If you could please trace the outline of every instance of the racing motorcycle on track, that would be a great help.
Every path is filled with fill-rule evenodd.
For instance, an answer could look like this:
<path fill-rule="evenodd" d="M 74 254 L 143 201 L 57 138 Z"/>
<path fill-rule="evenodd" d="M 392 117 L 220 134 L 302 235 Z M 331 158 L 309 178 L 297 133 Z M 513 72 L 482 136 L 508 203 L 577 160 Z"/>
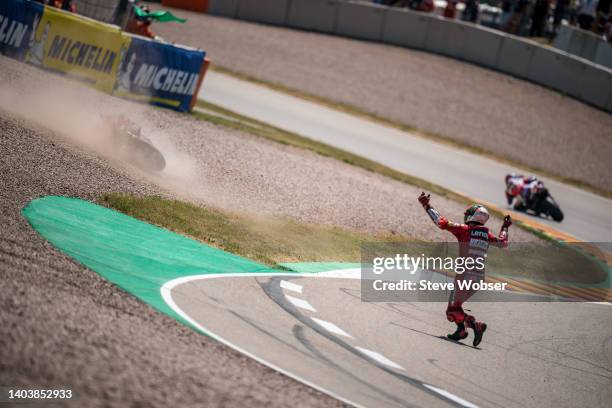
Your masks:
<path fill-rule="evenodd" d="M 555 221 L 560 222 L 564 219 L 564 214 L 557 203 L 549 192 L 547 188 L 543 186 L 543 188 L 534 193 L 534 194 L 529 205 L 524 206 L 524 211 L 528 212 L 532 212 L 537 216 L 543 215 L 545 218 L 551 217 Z"/>
<path fill-rule="evenodd" d="M 166 167 L 166 162 L 163 155 L 153 144 L 150 139 L 144 136 L 141 128 L 123 115 L 113 115 L 104 117 L 106 122 L 110 125 L 110 134 L 112 151 L 118 159 L 128 162 L 145 171 L 161 171 Z"/>
<path fill-rule="evenodd" d="M 547 218 L 549 217 L 558 222 L 563 221 L 564 215 L 558 204 L 542 181 L 534 177 L 527 177 L 520 175 L 510 174 L 506 176 L 506 195 L 508 202 L 515 210 Z"/>

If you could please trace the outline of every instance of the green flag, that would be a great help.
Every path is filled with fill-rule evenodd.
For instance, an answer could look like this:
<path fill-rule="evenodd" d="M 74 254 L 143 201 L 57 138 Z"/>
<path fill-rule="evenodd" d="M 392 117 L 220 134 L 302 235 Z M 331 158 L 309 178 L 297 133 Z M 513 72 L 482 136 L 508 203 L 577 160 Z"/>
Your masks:
<path fill-rule="evenodd" d="M 137 6 L 133 6 L 135 13 L 138 17 L 149 18 L 155 21 L 160 22 L 170 22 L 174 21 L 184 23 L 188 20 L 174 16 L 171 12 L 159 10 L 157 11 L 147 12 L 143 10 Z"/>

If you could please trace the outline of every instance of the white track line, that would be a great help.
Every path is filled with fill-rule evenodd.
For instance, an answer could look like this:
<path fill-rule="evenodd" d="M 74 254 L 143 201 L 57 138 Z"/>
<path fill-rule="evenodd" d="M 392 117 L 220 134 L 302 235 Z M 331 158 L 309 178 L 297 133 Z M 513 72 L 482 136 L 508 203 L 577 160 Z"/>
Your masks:
<path fill-rule="evenodd" d="M 293 283 L 289 281 L 281 280 L 280 285 L 283 288 L 291 291 L 296 292 L 301 294 L 302 292 L 303 287 L 300 285 Z"/>
<path fill-rule="evenodd" d="M 370 358 L 375 360 L 380 363 L 400 370 L 404 370 L 404 368 L 398 364 L 390 360 L 381 354 L 377 352 L 367 349 L 359 347 L 354 347 L 358 350 L 363 354 Z"/>
<path fill-rule="evenodd" d="M 311 317 L 312 320 L 320 326 L 326 330 L 334 334 L 344 336 L 353 339 L 355 338 L 349 334 L 333 323 L 313 317 Z"/>
<path fill-rule="evenodd" d="M 290 302 L 295 306 L 299 308 L 313 312 L 317 312 L 316 311 L 312 305 L 306 301 L 302 299 L 296 298 L 292 296 L 288 295 L 285 295 L 286 299 Z"/>
<path fill-rule="evenodd" d="M 341 401 L 359 408 L 364 407 L 355 402 L 334 392 L 269 362 L 234 344 L 222 337 L 206 329 L 181 309 L 174 301 L 172 294 L 172 290 L 176 287 L 186 283 L 198 280 L 237 277 L 278 276 L 280 273 L 259 272 L 261 273 L 230 273 L 195 275 L 180 277 L 164 283 L 160 289 L 160 293 L 166 304 L 186 322 L 199 331 L 212 338 L 270 368 Z M 315 274 L 301 274 L 297 273 L 291 276 L 326 278 L 360 279 L 360 269 L 353 270 L 339 270 Z M 445 390 L 425 384 L 422 384 L 431 390 L 468 408 L 478 408 L 477 406 Z M 369 350 L 356 347 L 363 353 L 372 358 L 381 358 L 395 367 L 403 370 L 403 368 L 378 353 Z"/>
<path fill-rule="evenodd" d="M 602 305 L 612 306 L 612 303 L 608 302 L 589 302 L 587 303 Z"/>
<path fill-rule="evenodd" d="M 180 277 L 164 283 L 160 289 L 161 296 L 169 307 L 185 321 L 202 333 L 251 358 L 256 361 L 272 369 L 293 379 L 341 401 L 349 405 L 359 408 L 365 407 L 353 401 L 334 392 L 282 368 L 234 344 L 222 337 L 206 329 L 181 309 L 174 301 L 172 294 L 172 290 L 176 287 L 189 282 L 199 280 L 221 278 L 240 277 L 274 276 L 280 274 L 262 272 L 264 273 L 231 273 L 196 275 Z M 334 277 L 333 272 L 326 274 L 326 277 Z M 312 275 L 302 274 L 298 276 L 307 276 L 312 277 Z"/>
<path fill-rule="evenodd" d="M 427 388 L 451 400 L 464 407 L 469 408 L 478 408 L 478 406 L 455 395 L 443 389 L 438 388 L 427 384 L 422 384 Z"/>
<path fill-rule="evenodd" d="M 361 279 L 361 267 L 358 268 L 344 269 L 322 272 L 317 273 L 308 275 L 305 276 L 316 277 L 340 278 L 347 279 Z"/>

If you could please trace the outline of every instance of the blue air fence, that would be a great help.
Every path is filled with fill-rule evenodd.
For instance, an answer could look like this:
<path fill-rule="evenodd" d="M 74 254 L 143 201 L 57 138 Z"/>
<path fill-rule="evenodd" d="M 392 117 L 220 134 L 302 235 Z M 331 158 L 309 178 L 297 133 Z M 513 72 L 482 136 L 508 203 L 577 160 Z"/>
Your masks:
<path fill-rule="evenodd" d="M 146 100 L 155 105 L 170 107 L 182 111 L 189 111 L 193 98 L 197 98 L 197 92 L 200 86 L 205 55 L 204 51 L 190 49 L 129 35 L 131 39 L 129 47 L 122 52 L 122 59 L 113 94 L 125 98 L 137 100 Z"/>
<path fill-rule="evenodd" d="M 40 4 L 29 1 L 19 0 L 13 0 L 11 1 L 3 0 L 0 3 L 0 53 L 7 56 L 18 60 L 23 61 L 28 50 L 33 31 L 42 17 L 44 7 Z"/>

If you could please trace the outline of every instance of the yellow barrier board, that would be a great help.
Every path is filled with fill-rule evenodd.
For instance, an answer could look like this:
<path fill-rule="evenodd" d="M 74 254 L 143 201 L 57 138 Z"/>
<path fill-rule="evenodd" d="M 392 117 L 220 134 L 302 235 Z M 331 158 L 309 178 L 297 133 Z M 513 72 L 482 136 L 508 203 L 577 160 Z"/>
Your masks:
<path fill-rule="evenodd" d="M 121 58 L 129 46 L 130 38 L 122 35 L 118 28 L 49 7 L 45 7 L 42 17 L 35 27 L 34 34 L 30 39 L 29 50 L 25 57 L 26 62 L 38 66 L 61 72 L 89 83 L 96 88 L 107 93 L 112 92 Z"/>

